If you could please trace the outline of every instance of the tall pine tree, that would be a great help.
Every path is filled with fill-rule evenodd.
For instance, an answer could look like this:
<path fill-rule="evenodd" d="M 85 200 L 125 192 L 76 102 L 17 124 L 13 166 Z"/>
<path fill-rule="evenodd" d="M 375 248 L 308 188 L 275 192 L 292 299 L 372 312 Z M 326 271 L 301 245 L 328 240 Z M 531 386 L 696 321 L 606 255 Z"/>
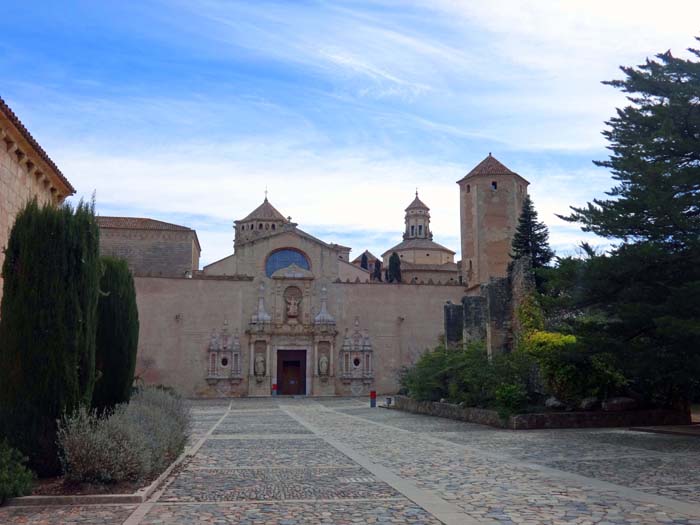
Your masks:
<path fill-rule="evenodd" d="M 549 234 L 547 226 L 542 222 L 538 221 L 538 215 L 530 196 L 526 195 L 520 216 L 518 225 L 512 243 L 512 251 L 511 258 L 516 259 L 526 256 L 530 257 L 533 268 L 540 268 L 546 266 L 554 256 L 554 252 L 550 247 L 548 243 Z"/>
<path fill-rule="evenodd" d="M 56 445 L 56 420 L 66 411 L 71 411 L 81 404 L 89 406 L 92 398 L 94 379 L 95 338 L 99 275 L 98 251 L 99 233 L 94 214 L 94 206 L 81 203 L 74 209 L 67 205 L 56 207 L 48 205 L 41 207 L 35 201 L 28 204 L 17 216 L 8 241 L 3 265 L 4 291 L 0 309 L 0 438 L 4 437 L 29 458 L 29 466 L 41 475 L 53 475 L 60 471 Z"/>
<path fill-rule="evenodd" d="M 629 104 L 608 121 L 604 135 L 610 143 L 611 156 L 596 165 L 610 169 L 616 184 L 607 194 L 610 198 L 596 199 L 583 208 L 573 208 L 573 213 L 564 219 L 582 224 L 583 229 L 613 240 L 616 244 L 608 254 L 594 257 L 587 263 L 579 303 L 597 309 L 606 319 L 594 332 L 607 335 L 609 346 L 623 353 L 636 390 L 658 401 L 678 405 L 687 401 L 700 373 L 700 102 L 700 51 L 691 49 L 695 59 L 682 59 L 665 52 L 637 67 L 621 67 L 626 78 L 605 83 L 628 93 Z"/>

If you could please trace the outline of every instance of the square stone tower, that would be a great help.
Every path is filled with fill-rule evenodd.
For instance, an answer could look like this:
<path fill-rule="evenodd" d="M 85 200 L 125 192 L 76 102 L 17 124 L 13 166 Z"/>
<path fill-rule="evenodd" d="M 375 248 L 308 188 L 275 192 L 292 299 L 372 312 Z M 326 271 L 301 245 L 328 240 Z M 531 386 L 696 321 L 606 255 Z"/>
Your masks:
<path fill-rule="evenodd" d="M 512 240 L 517 226 L 523 202 L 527 193 L 528 181 L 505 166 L 490 154 L 458 182 L 460 189 L 460 214 L 462 265 L 461 269 L 463 282 L 468 286 L 488 283 L 491 277 L 505 277 L 510 257 Z"/>

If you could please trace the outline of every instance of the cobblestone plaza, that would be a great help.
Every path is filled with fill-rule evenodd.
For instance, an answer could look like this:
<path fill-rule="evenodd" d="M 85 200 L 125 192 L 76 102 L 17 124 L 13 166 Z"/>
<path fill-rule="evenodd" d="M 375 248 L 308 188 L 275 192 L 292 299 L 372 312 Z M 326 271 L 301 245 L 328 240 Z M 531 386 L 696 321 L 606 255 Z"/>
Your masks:
<path fill-rule="evenodd" d="M 193 430 L 188 458 L 147 502 L 139 505 L 100 505 L 0 508 L 0 523 L 5 524 L 229 524 L 359 524 L 364 523 L 481 524 L 700 524 L 700 439 L 619 429 L 511 431 L 383 409 L 370 409 L 363 400 L 334 398 L 324 399 L 245 399 L 192 402 Z"/>

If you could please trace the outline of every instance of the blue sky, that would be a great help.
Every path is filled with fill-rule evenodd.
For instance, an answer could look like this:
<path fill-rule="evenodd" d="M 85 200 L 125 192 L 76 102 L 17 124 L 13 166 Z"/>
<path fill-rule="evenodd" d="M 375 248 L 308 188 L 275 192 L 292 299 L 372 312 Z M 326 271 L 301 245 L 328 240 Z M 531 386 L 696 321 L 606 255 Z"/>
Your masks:
<path fill-rule="evenodd" d="M 642 63 L 646 57 L 669 48 L 681 56 L 700 31 L 700 2 L 670 0 L 660 9 L 657 2 L 588 0 L 386 1 L 372 2 L 196 2 L 8 2 L 0 19 L 0 95 L 9 103 L 79 191 L 79 198 L 96 192 L 98 213 L 150 217 L 196 227 L 203 247 L 202 262 L 209 263 L 232 252 L 232 220 L 243 217 L 261 202 L 267 186 L 271 203 L 306 230 L 326 240 L 380 253 L 401 239 L 404 210 L 416 188 L 431 209 L 435 239 L 459 252 L 458 180 L 490 152 L 531 182 L 530 192 L 558 252 L 567 255 L 585 235 L 554 215 L 599 196 L 613 184 L 608 174 L 590 162 L 607 156 L 601 130 L 625 98 L 599 81 L 621 77 L 617 66 Z"/>

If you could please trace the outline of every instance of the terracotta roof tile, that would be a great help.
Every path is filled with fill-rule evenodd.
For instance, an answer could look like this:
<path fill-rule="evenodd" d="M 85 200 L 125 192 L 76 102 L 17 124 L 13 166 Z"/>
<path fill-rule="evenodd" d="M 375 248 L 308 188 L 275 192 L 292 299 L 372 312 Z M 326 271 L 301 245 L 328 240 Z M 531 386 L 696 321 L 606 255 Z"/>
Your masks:
<path fill-rule="evenodd" d="M 357 264 L 361 263 L 362 255 L 365 254 L 367 255 L 368 261 L 375 261 L 379 259 L 368 250 L 365 250 L 364 252 L 357 257 L 352 261 L 353 264 L 357 263 Z"/>
<path fill-rule="evenodd" d="M 287 222 L 287 219 L 273 206 L 269 202 L 266 197 L 264 202 L 243 219 L 235 222 L 244 222 L 252 220 L 270 220 Z"/>
<path fill-rule="evenodd" d="M 481 175 L 497 176 L 500 175 L 519 175 L 508 168 L 489 153 L 489 155 L 476 166 L 464 177 L 458 183 L 470 177 Z"/>
<path fill-rule="evenodd" d="M 420 209 L 429 210 L 429 208 L 419 199 L 417 191 L 416 194 L 415 198 L 412 202 L 405 210 L 406 211 L 413 209 Z"/>
<path fill-rule="evenodd" d="M 422 239 L 411 239 L 405 240 L 383 253 L 382 258 L 394 251 L 398 251 L 410 249 L 431 250 L 449 252 L 447 253 L 455 254 L 455 252 L 435 242 L 428 239 Z"/>
<path fill-rule="evenodd" d="M 47 164 L 51 167 L 60 180 L 66 187 L 71 195 L 75 193 L 75 189 L 63 174 L 57 166 L 31 134 L 11 108 L 7 104 L 0 96 L 0 110 L 13 125 L 17 128 L 24 138 Z"/>
<path fill-rule="evenodd" d="M 183 226 L 148 218 L 126 217 L 104 216 L 97 216 L 98 226 L 102 228 L 136 229 L 155 230 L 186 231 L 195 231 L 190 228 Z"/>

